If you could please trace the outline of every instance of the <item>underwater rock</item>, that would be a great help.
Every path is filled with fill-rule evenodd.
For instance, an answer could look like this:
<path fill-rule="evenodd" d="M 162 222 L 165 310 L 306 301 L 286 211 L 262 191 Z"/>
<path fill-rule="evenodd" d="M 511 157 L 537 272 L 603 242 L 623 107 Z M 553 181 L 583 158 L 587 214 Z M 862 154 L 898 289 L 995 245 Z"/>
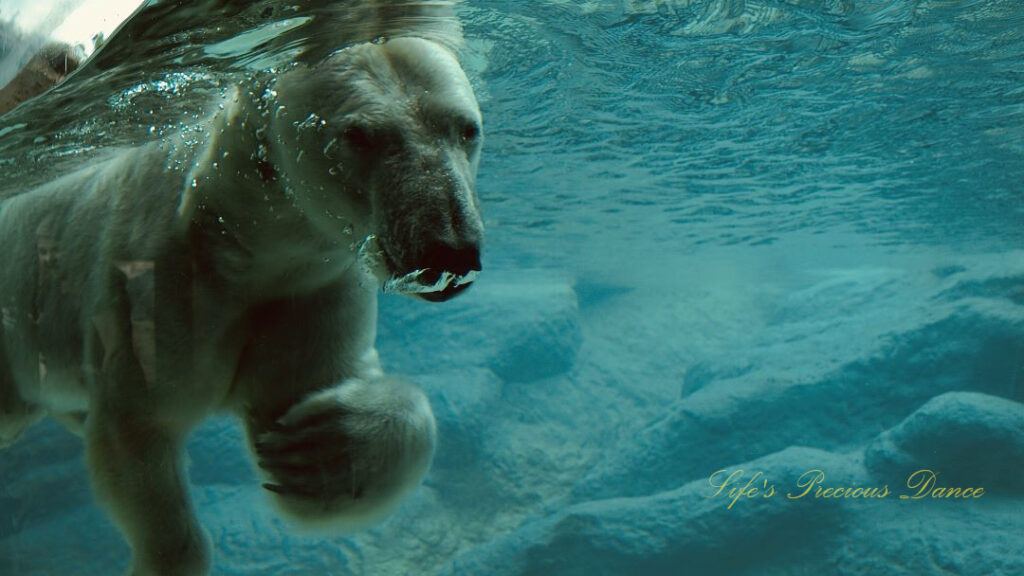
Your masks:
<path fill-rule="evenodd" d="M 46 575 L 103 576 L 125 573 L 130 550 L 117 530 L 98 507 L 88 503 L 75 507 L 69 507 L 42 522 L 23 526 L 21 530 L 8 537 L 0 538 L 0 574 L 12 576 Z M 4 511 L 0 508 L 0 519 L 7 520 Z M 55 545 L 55 535 L 59 535 L 59 545 Z"/>
<path fill-rule="evenodd" d="M 188 473 L 190 481 L 197 485 L 209 485 L 218 484 L 231 485 L 253 483 L 257 480 L 256 468 L 248 451 L 246 434 L 240 422 L 235 417 L 219 416 L 208 420 L 192 434 L 188 447 L 188 456 L 189 460 Z"/>
<path fill-rule="evenodd" d="M 960 576 L 982 576 L 1024 574 L 1024 562 L 1019 553 L 1019 535 L 1024 529 L 1024 507 L 1021 500 L 984 501 L 987 495 L 981 500 L 959 501 L 903 501 L 888 499 L 871 506 L 849 505 L 852 515 L 844 527 L 841 543 L 823 554 L 811 570 L 791 573 L 818 574 L 919 576 L 924 575 L 953 574 Z M 772 570 L 766 573 L 788 573 Z"/>
<path fill-rule="evenodd" d="M 917 470 L 933 470 L 937 477 L 936 486 L 959 486 L 984 487 L 987 493 L 994 495 L 1001 491 L 1024 492 L 1024 478 L 1020 475 L 1024 467 L 1024 406 L 1017 402 L 985 394 L 954 392 L 933 398 L 897 426 L 883 433 L 865 451 L 865 465 L 876 476 L 897 485 Z"/>
<path fill-rule="evenodd" d="M 977 305 L 956 307 L 946 315 L 908 331 L 878 337 L 878 349 L 814 380 L 789 382 L 756 369 L 722 386 L 705 387 L 671 405 L 661 418 L 614 451 L 573 489 L 575 500 L 651 494 L 705 474 L 708 468 L 756 458 L 793 445 L 808 444 L 831 450 L 850 450 L 871 441 L 878 433 L 899 423 L 907 414 L 937 394 L 961 390 L 976 391 L 1020 400 L 1024 391 L 1015 385 L 1024 338 L 1024 315 L 1018 310 Z"/>
<path fill-rule="evenodd" d="M 51 420 L 46 420 L 26 431 L 25 438 L 4 451 L 3 464 L 0 468 L 0 539 L 11 533 L 29 529 L 31 525 L 47 522 L 52 518 L 83 506 L 91 505 L 93 496 L 85 473 L 82 441 Z M 0 574 L 7 573 L 0 569 Z"/>
<path fill-rule="evenodd" d="M 450 468 L 454 470 L 474 465 L 481 456 L 482 446 L 487 426 L 493 418 L 491 407 L 500 399 L 502 383 L 490 370 L 478 368 L 418 377 L 416 381 L 428 395 L 433 409 L 438 430 L 438 444 L 434 459 L 433 472 Z"/>
<path fill-rule="evenodd" d="M 413 302 L 391 298 L 382 298 L 378 334 L 378 347 L 387 369 L 399 372 L 426 374 L 448 371 L 453 366 L 476 366 L 489 368 L 505 382 L 528 382 L 563 374 L 572 368 L 582 340 L 577 299 L 569 281 L 542 272 L 488 276 L 485 272 L 473 288 L 458 300 L 446 304 L 443 308 L 418 306 Z"/>
<path fill-rule="evenodd" d="M 360 557 L 358 544 L 329 534 L 315 533 L 296 533 L 295 525 L 279 517 L 277 510 L 269 503 L 257 482 L 242 486 L 230 486 L 222 485 L 197 487 L 193 494 L 205 527 L 210 531 L 210 536 L 218 545 L 218 553 L 211 573 L 220 576 L 245 576 L 257 574 L 288 576 L 303 576 L 311 574 L 364 574 L 369 572 L 355 564 Z"/>
<path fill-rule="evenodd" d="M 526 523 L 514 532 L 456 558 L 443 575 L 486 574 L 493 576 L 520 576 L 548 574 L 563 576 L 642 574 L 646 575 L 679 574 L 681 567 L 694 574 L 733 574 L 760 567 L 798 561 L 802 554 L 833 539 L 844 515 L 843 500 L 808 498 L 790 499 L 787 494 L 797 495 L 797 480 L 811 469 L 828 470 L 829 481 L 844 485 L 863 485 L 871 480 L 855 459 L 808 448 L 796 447 L 729 469 L 761 474 L 753 485 L 760 490 L 756 496 L 739 498 L 734 504 L 725 490 L 717 496 L 707 477 L 652 496 L 599 500 L 572 505 L 544 518 Z M 775 490 L 768 497 L 762 478 Z"/>
<path fill-rule="evenodd" d="M 687 396 L 706 387 L 713 382 L 722 380 L 739 378 L 752 371 L 755 367 L 749 363 L 729 364 L 721 365 L 705 361 L 701 361 L 694 364 L 687 369 L 684 382 L 681 387 L 681 396 Z"/>

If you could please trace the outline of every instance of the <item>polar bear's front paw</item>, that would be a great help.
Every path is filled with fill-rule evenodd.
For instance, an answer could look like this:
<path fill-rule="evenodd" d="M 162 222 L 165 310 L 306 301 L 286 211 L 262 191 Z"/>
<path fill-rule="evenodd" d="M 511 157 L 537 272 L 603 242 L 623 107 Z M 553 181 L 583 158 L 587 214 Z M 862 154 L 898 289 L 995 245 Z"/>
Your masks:
<path fill-rule="evenodd" d="M 381 377 L 369 380 L 350 379 L 334 387 L 312 394 L 290 408 L 274 428 L 258 437 L 255 445 L 259 466 L 271 479 L 263 486 L 275 494 L 275 499 L 286 513 L 302 521 L 353 530 L 382 517 L 421 481 L 430 465 L 436 440 L 436 427 L 428 401 L 421 391 L 409 384 L 391 377 Z"/>
<path fill-rule="evenodd" d="M 356 449 L 357 439 L 350 438 L 342 424 L 345 414 L 339 410 L 335 413 L 325 413 L 315 420 L 301 423 L 298 427 L 283 426 L 262 436 L 256 446 L 259 457 L 259 466 L 271 476 L 276 483 L 264 483 L 265 488 L 278 494 L 330 500 L 338 497 L 360 498 L 363 488 L 354 476 L 351 455 Z"/>

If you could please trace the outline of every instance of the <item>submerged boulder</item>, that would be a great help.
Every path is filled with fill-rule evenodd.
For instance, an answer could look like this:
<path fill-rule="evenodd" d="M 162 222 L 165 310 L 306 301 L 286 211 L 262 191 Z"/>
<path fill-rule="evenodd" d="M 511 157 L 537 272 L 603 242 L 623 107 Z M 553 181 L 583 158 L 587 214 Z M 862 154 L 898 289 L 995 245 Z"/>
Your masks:
<path fill-rule="evenodd" d="M 742 488 L 750 478 L 757 491 L 733 500 L 728 487 L 719 493 L 708 477 L 650 496 L 599 500 L 572 505 L 544 518 L 529 522 L 505 537 L 496 539 L 456 559 L 443 574 L 489 574 L 493 576 L 522 576 L 544 574 L 565 576 L 641 574 L 660 575 L 687 573 L 706 574 L 746 573 L 768 564 L 799 562 L 804 554 L 833 539 L 844 515 L 843 500 L 799 496 L 801 477 L 815 469 L 827 470 L 829 482 L 838 485 L 861 485 L 871 480 L 855 459 L 808 448 L 795 447 L 728 469 L 746 475 L 737 485 Z M 724 476 L 716 475 L 718 486 Z"/>
<path fill-rule="evenodd" d="M 577 296 L 570 282 L 563 277 L 542 272 L 524 272 L 513 275 L 499 273 L 482 277 L 467 294 L 442 306 L 423 306 L 418 302 L 390 297 L 382 299 L 378 341 L 382 360 L 390 371 L 429 374 L 475 366 L 489 369 L 506 382 L 529 382 L 557 376 L 571 370 L 582 342 Z"/>
<path fill-rule="evenodd" d="M 990 494 L 1009 491 L 1016 493 L 1024 492 L 1024 478 L 1021 473 L 1024 468 L 1024 404 L 985 394 L 962 392 L 952 392 L 933 398 L 895 427 L 883 433 L 865 451 L 865 465 L 878 477 L 902 483 L 918 470 L 931 470 L 936 476 L 935 486 L 982 487 Z"/>

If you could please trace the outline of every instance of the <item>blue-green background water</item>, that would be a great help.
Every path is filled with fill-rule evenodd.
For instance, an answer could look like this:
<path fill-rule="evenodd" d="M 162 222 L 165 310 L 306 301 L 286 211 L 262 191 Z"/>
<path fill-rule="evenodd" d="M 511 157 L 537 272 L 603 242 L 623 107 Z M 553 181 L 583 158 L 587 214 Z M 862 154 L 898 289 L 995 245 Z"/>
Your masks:
<path fill-rule="evenodd" d="M 231 421 L 217 420 L 196 434 L 190 451 L 196 498 L 217 547 L 217 574 L 946 574 L 1024 573 L 1018 535 L 1024 530 L 1024 187 L 1024 4 L 1014 0 L 968 1 L 744 0 L 467 1 L 457 5 L 468 41 L 462 57 L 484 111 L 487 137 L 479 182 L 488 234 L 482 278 L 466 296 L 438 307 L 391 297 L 382 299 L 380 350 L 387 369 L 410 375 L 431 394 L 443 442 L 431 475 L 413 499 L 381 526 L 347 538 L 298 535 L 268 507 Z M 104 147 L 188 134 L 207 97 L 249 70 L 282 61 L 309 40 L 282 3 L 262 2 L 278 10 L 260 21 L 182 18 L 178 38 L 113 38 L 102 67 L 87 67 L 56 91 L 0 119 L 0 192 L 102 154 Z M 0 574 L 115 574 L 126 566 L 128 550 L 90 499 L 77 440 L 47 423 L 0 456 Z M 822 468 L 837 485 L 889 486 L 894 495 L 872 501 L 783 498 L 801 472 Z M 985 497 L 966 501 L 899 500 L 909 471 L 928 467 L 953 486 L 986 486 Z M 720 469 L 760 471 L 778 485 L 779 495 L 729 504 L 708 481 Z M 275 42 L 224 43 L 253 25 Z"/>

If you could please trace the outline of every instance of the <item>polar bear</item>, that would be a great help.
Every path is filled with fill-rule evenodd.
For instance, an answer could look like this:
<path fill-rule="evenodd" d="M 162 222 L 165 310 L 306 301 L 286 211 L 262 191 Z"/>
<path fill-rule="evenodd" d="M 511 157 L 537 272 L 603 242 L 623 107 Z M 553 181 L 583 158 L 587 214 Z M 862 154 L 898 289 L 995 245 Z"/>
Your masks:
<path fill-rule="evenodd" d="M 474 187 L 482 140 L 481 115 L 471 87 L 451 48 L 411 34 L 352 45 L 317 63 L 302 64 L 237 88 L 218 105 L 200 142 L 167 139 L 113 152 L 102 161 L 0 202 L 0 306 L 0 447 L 12 443 L 23 429 L 47 413 L 83 436 L 95 493 L 133 548 L 133 575 L 202 575 L 209 571 L 209 545 L 188 497 L 182 463 L 184 439 L 207 415 L 231 410 L 243 420 L 268 493 L 286 515 L 316 526 L 352 529 L 380 518 L 423 479 L 437 442 L 435 424 L 426 396 L 408 382 L 383 373 L 375 348 L 376 288 L 381 283 L 428 301 L 445 301 L 466 289 L 479 269 L 483 226 Z"/>

